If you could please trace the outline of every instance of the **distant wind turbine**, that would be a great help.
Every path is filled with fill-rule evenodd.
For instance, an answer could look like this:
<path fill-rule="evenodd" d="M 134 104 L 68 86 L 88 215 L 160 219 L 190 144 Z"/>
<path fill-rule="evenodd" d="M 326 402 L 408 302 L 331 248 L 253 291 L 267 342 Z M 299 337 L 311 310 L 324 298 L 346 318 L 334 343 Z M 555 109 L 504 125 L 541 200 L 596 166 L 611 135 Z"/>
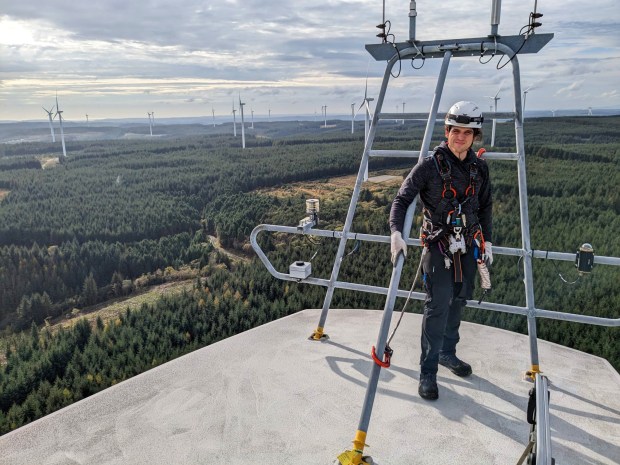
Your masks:
<path fill-rule="evenodd" d="M 523 91 L 523 95 L 522 114 L 522 119 L 524 122 L 525 118 L 526 98 L 528 92 L 534 89 L 534 85 L 530 86 Z"/>
<path fill-rule="evenodd" d="M 592 107 L 588 107 L 588 116 L 593 116 L 593 112 Z"/>
<path fill-rule="evenodd" d="M 152 114 L 151 112 L 147 112 L 148 117 L 149 119 L 149 123 L 150 135 L 152 138 L 153 134 L 152 125 L 152 119 L 151 121 Z"/>
<path fill-rule="evenodd" d="M 494 100 L 494 112 L 497 113 L 497 101 L 502 98 L 498 97 L 498 96 L 502 89 L 503 85 L 504 84 L 502 84 L 495 95 L 496 96 L 490 97 L 492 96 L 484 96 L 493 100 Z M 493 118 L 492 131 L 491 146 L 495 146 L 496 123 L 496 120 L 497 119 Z"/>
<path fill-rule="evenodd" d="M 89 122 L 89 115 L 88 114 L 84 115 L 86 116 L 86 124 L 90 123 Z"/>
<path fill-rule="evenodd" d="M 233 123 L 233 133 L 235 138 L 237 136 L 236 129 L 236 111 L 237 111 L 234 106 L 234 97 L 233 100 L 232 105 Z"/>
<path fill-rule="evenodd" d="M 556 116 L 556 112 L 559 110 L 555 109 L 553 110 L 549 110 L 552 112 L 552 116 L 554 117 Z"/>
<path fill-rule="evenodd" d="M 254 111 L 255 110 L 251 109 L 251 129 L 254 130 Z"/>
<path fill-rule="evenodd" d="M 351 112 L 352 116 L 351 123 L 351 133 L 354 134 L 354 129 L 355 111 L 355 103 L 352 103 L 351 106 Z"/>
<path fill-rule="evenodd" d="M 63 155 L 65 159 L 67 156 L 65 143 L 63 126 L 62 121 L 62 114 L 63 112 L 59 107 L 57 95 L 56 96 L 56 115 L 58 115 L 61 134 L 61 139 L 63 151 Z"/>
<path fill-rule="evenodd" d="M 404 126 L 405 122 L 404 116 L 405 110 L 405 103 L 407 102 L 403 102 L 402 105 L 403 118 L 402 123 Z"/>
<path fill-rule="evenodd" d="M 214 109 L 212 106 L 212 110 L 213 124 L 214 129 L 216 125 L 215 120 L 215 114 Z"/>
<path fill-rule="evenodd" d="M 242 143 L 242 147 L 244 150 L 246 146 L 245 141 L 244 120 L 244 112 L 243 108 L 245 104 L 241 102 L 240 95 L 239 96 L 239 105 L 241 116 L 241 125 Z"/>
<path fill-rule="evenodd" d="M 55 135 L 53 127 L 52 121 L 54 117 L 52 116 L 53 114 L 53 109 L 56 107 L 52 106 L 49 111 L 43 107 L 42 107 L 44 110 L 48 115 L 49 125 L 51 133 L 52 138 L 52 142 L 56 143 L 55 142 Z"/>
<path fill-rule="evenodd" d="M 268 114 L 268 119 L 270 123 L 271 121 L 271 110 L 269 107 Z"/>
<path fill-rule="evenodd" d="M 324 108 L 325 125 L 324 127 L 327 128 L 327 105 L 325 105 Z"/>
<path fill-rule="evenodd" d="M 365 145 L 367 144 L 370 127 L 372 118 L 372 114 L 370 108 L 369 102 L 373 101 L 375 99 L 368 96 L 368 69 L 367 71 L 364 96 L 363 101 L 356 113 L 360 111 L 364 106 L 365 110 Z M 367 164 L 363 179 L 364 181 L 368 181 L 368 166 Z"/>

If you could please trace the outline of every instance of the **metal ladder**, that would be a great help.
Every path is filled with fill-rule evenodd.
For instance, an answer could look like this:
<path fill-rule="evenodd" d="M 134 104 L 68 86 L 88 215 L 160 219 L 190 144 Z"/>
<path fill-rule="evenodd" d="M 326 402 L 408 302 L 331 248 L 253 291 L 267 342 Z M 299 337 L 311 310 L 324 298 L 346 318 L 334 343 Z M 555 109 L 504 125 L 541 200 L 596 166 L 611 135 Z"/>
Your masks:
<path fill-rule="evenodd" d="M 375 111 L 367 137 L 345 222 L 342 231 L 332 231 L 313 228 L 314 223 L 308 223 L 303 227 L 291 227 L 276 225 L 258 225 L 251 234 L 250 239 L 253 248 L 270 273 L 279 279 L 325 286 L 327 290 L 318 324 L 311 338 L 318 341 L 327 336 L 324 330 L 334 290 L 338 288 L 387 295 L 376 345 L 376 354 L 383 357 L 396 298 L 409 296 L 422 301 L 426 296 L 422 293 L 398 289 L 404 259 L 401 253 L 393 268 L 388 288 L 338 280 L 340 269 L 348 239 L 390 244 L 390 236 L 354 233 L 350 230 L 370 157 L 394 157 L 417 158 L 419 163 L 429 151 L 429 147 L 450 62 L 453 57 L 477 57 L 489 50 L 510 60 L 512 67 L 514 102 L 514 111 L 507 113 L 483 113 L 485 119 L 514 119 L 516 142 L 516 153 L 486 152 L 484 158 L 492 160 L 513 160 L 517 162 L 522 244 L 521 248 L 493 246 L 494 254 L 522 257 L 523 263 L 526 307 L 522 307 L 486 302 L 468 301 L 467 307 L 518 314 L 526 316 L 529 337 L 531 366 L 525 375 L 533 382 L 541 377 L 537 343 L 536 318 L 540 317 L 607 326 L 620 326 L 620 320 L 559 312 L 536 308 L 534 300 L 532 258 L 539 258 L 574 262 L 576 254 L 533 250 L 530 243 L 530 231 L 528 210 L 525 155 L 519 62 L 516 53 L 536 53 L 552 39 L 553 34 L 538 34 L 529 36 L 501 36 L 435 41 L 412 41 L 366 45 L 366 49 L 377 61 L 387 61 L 386 67 Z M 264 231 L 279 232 L 337 238 L 339 243 L 331 275 L 329 280 L 309 276 L 301 279 L 276 270 L 258 244 L 257 235 Z M 422 115 L 415 113 L 385 113 L 381 111 L 393 67 L 397 62 L 415 58 L 441 58 L 442 63 L 429 113 Z M 376 150 L 372 148 L 379 121 L 389 119 L 428 119 L 420 151 Z M 352 448 L 338 455 L 341 465 L 369 463 L 363 452 L 381 368 L 380 363 L 374 363 L 369 378 L 361 415 Z M 546 440 L 535 441 L 537 465 L 552 465 L 549 422 L 541 421 L 537 429 Z M 415 200 L 407 211 L 402 235 L 409 246 L 420 246 L 420 240 L 409 238 L 416 204 Z M 596 256 L 593 263 L 620 266 L 620 258 Z"/>

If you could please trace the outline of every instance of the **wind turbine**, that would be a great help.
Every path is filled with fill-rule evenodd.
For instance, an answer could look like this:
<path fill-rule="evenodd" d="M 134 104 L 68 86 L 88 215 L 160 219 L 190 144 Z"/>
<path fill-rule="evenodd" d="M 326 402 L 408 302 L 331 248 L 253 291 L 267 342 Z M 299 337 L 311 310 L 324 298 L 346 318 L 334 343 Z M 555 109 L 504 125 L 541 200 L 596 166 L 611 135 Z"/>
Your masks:
<path fill-rule="evenodd" d="M 354 134 L 354 129 L 355 111 L 355 103 L 352 103 L 351 106 L 352 117 L 351 124 L 351 133 Z"/>
<path fill-rule="evenodd" d="M 269 117 L 268 115 L 268 121 L 271 122 L 271 110 L 269 107 L 268 113 Z"/>
<path fill-rule="evenodd" d="M 588 107 L 588 116 L 593 116 L 593 112 L 592 107 Z"/>
<path fill-rule="evenodd" d="M 62 121 L 62 114 L 63 112 L 59 107 L 57 95 L 56 96 L 56 114 L 59 118 L 60 129 L 61 133 L 61 139 L 63 151 L 63 155 L 65 159 L 67 156 L 65 143 L 63 126 Z"/>
<path fill-rule="evenodd" d="M 216 125 L 215 122 L 215 116 L 214 109 L 212 106 L 212 110 L 213 124 L 214 129 Z"/>
<path fill-rule="evenodd" d="M 523 97 L 522 114 L 522 118 L 523 122 L 525 119 L 525 111 L 526 105 L 525 107 L 526 101 L 527 93 L 534 88 L 534 84 L 523 91 Z"/>
<path fill-rule="evenodd" d="M 52 121 L 54 117 L 52 116 L 53 112 L 54 106 L 48 110 L 43 107 L 42 107 L 44 110 L 48 115 L 50 131 L 51 131 L 52 141 L 53 142 L 55 143 L 55 135 L 53 127 Z"/>
<path fill-rule="evenodd" d="M 372 114 L 370 108 L 369 103 L 375 99 L 370 97 L 369 98 L 367 93 L 368 87 L 368 69 L 367 71 L 364 98 L 362 103 L 356 112 L 359 112 L 364 106 L 365 110 L 365 145 L 367 144 L 370 127 L 371 122 L 372 118 Z M 363 180 L 366 181 L 368 180 L 368 164 L 367 164 L 364 175 Z"/>
<path fill-rule="evenodd" d="M 152 114 L 151 112 L 147 112 L 147 113 L 149 120 L 149 124 L 150 134 L 151 138 L 153 136 L 152 125 L 152 119 L 151 121 Z"/>
<path fill-rule="evenodd" d="M 325 105 L 324 108 L 325 125 L 324 127 L 327 128 L 327 105 Z"/>
<path fill-rule="evenodd" d="M 404 126 L 405 122 L 404 116 L 405 110 L 405 103 L 407 102 L 403 102 L 402 105 L 403 118 L 402 123 Z"/>
<path fill-rule="evenodd" d="M 237 111 L 234 106 L 234 97 L 233 100 L 232 105 L 233 123 L 234 137 L 238 136 L 237 135 L 236 130 L 236 111 Z"/>
<path fill-rule="evenodd" d="M 89 115 L 88 114 L 84 115 L 86 116 L 86 124 L 90 123 L 89 122 Z"/>
<path fill-rule="evenodd" d="M 504 84 L 502 84 L 495 95 L 496 96 L 490 97 L 492 96 L 484 96 L 493 100 L 494 100 L 494 112 L 497 113 L 497 101 L 502 98 L 498 97 L 498 96 L 502 89 L 503 85 Z M 496 122 L 496 120 L 494 117 L 493 119 L 491 145 L 491 146 L 495 146 Z"/>
<path fill-rule="evenodd" d="M 251 109 L 251 129 L 254 130 L 254 111 L 255 110 Z"/>
<path fill-rule="evenodd" d="M 244 121 L 244 113 L 243 108 L 245 104 L 241 102 L 240 95 L 239 96 L 239 105 L 241 116 L 241 125 L 242 143 L 242 147 L 244 150 L 246 146 L 245 142 Z"/>
<path fill-rule="evenodd" d="M 556 116 L 556 112 L 559 110 L 555 109 L 553 110 L 549 110 L 552 112 L 552 116 L 554 117 Z"/>

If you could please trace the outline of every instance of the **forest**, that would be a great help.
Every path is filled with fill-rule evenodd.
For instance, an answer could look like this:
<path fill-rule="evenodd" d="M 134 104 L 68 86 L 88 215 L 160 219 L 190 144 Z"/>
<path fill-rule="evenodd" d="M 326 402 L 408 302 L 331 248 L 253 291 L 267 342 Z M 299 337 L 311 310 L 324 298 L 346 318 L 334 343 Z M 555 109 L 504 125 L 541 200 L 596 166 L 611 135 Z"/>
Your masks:
<path fill-rule="evenodd" d="M 329 132 L 318 131 L 319 123 L 259 126 L 247 135 L 247 150 L 241 150 L 239 139 L 223 133 L 152 141 L 84 141 L 67 143 L 68 158 L 42 170 L 45 161 L 58 157 L 58 144 L 30 143 L 3 146 L 0 170 L 0 435 L 164 362 L 250 328 L 303 309 L 321 307 L 325 288 L 275 280 L 264 268 L 250 249 L 247 236 L 258 223 L 295 225 L 304 214 L 304 201 L 314 193 L 321 198 L 321 228 L 342 228 L 354 183 L 333 183 L 333 179 L 356 174 L 363 147 L 363 130 L 350 135 L 350 123 L 342 122 Z M 583 242 L 592 243 L 597 255 L 620 256 L 620 192 L 617 188 L 620 170 L 620 117 L 560 117 L 527 120 L 525 128 L 531 237 L 533 249 L 574 253 Z M 620 317 L 619 267 L 596 266 L 591 274 L 578 278 L 573 263 L 538 260 L 534 262 L 536 307 L 613 318 Z M 91 323 L 75 317 L 67 328 L 52 329 L 50 322 L 66 319 L 75 311 L 134 294 L 144 287 L 164 282 L 169 269 L 193 269 L 191 287 L 178 296 L 163 297 L 153 304 L 120 313 L 116 319 Z M 538 319 L 538 337 L 606 358 L 616 369 L 620 369 L 620 339 L 616 328 Z M 521 246 L 516 170 L 514 162 L 490 161 L 494 201 L 494 245 Z M 313 276 L 329 278 L 337 244 L 335 240 L 264 234 L 260 241 L 277 269 L 285 271 L 293 260 L 312 258 Z M 390 274 L 389 249 L 383 244 L 363 244 L 356 252 L 352 242 L 339 274 L 348 281 L 387 286 Z M 389 235 L 387 220 L 391 202 L 400 182 L 365 183 L 353 226 L 355 232 Z M 525 305 L 521 263 L 514 257 L 497 257 L 492 270 L 493 288 L 489 301 Z M 424 127 L 413 122 L 378 128 L 375 148 L 418 149 Z M 522 316 L 466 309 L 464 319 L 526 334 L 526 320 Z M 336 290 L 331 307 L 383 308 L 383 296 Z M 371 174 L 407 175 L 412 160 L 371 159 Z M 494 150 L 514 151 L 514 124 L 499 123 Z M 417 266 L 414 252 L 406 264 L 400 288 L 409 288 Z M 247 258 L 235 262 L 210 243 L 209 236 L 216 236 L 223 247 Z M 419 312 L 422 306 L 416 302 L 409 310 Z"/>

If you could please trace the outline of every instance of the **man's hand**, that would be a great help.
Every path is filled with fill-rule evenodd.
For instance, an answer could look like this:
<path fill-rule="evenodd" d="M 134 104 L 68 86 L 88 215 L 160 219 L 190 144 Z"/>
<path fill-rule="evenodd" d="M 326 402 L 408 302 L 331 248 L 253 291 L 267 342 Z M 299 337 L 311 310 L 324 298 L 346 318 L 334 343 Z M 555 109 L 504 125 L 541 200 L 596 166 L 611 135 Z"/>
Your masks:
<path fill-rule="evenodd" d="M 396 231 L 391 234 L 391 260 L 394 265 L 396 264 L 396 259 L 401 251 L 406 258 L 407 250 L 407 246 L 405 241 L 403 240 L 401 232 Z"/>
<path fill-rule="evenodd" d="M 493 261 L 492 244 L 492 243 L 488 241 L 484 243 L 484 248 L 485 250 L 483 255 L 483 259 L 487 265 L 492 265 Z"/>

